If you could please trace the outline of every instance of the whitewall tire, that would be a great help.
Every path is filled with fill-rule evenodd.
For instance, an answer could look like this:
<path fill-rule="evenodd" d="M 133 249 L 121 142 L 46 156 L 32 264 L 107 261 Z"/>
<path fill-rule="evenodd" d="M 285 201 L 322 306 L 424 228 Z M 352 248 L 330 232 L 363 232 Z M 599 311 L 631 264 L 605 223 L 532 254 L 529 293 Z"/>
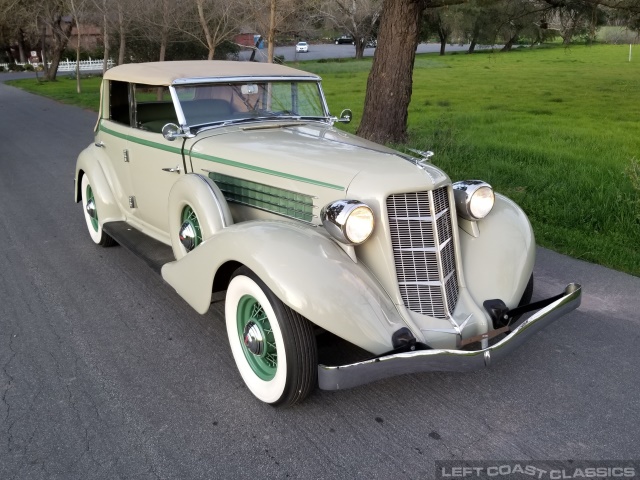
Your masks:
<path fill-rule="evenodd" d="M 95 244 L 105 247 L 109 247 L 116 244 L 115 240 L 103 231 L 101 222 L 99 220 L 97 204 L 91 183 L 86 172 L 82 177 L 81 185 L 82 207 L 85 220 L 89 234 Z"/>
<path fill-rule="evenodd" d="M 225 302 L 225 319 L 231 350 L 240 374 L 248 388 L 259 400 L 275 406 L 292 405 L 306 398 L 317 385 L 317 347 L 311 323 L 282 303 L 273 293 L 252 271 L 245 267 L 240 267 L 235 273 L 228 287 Z"/>

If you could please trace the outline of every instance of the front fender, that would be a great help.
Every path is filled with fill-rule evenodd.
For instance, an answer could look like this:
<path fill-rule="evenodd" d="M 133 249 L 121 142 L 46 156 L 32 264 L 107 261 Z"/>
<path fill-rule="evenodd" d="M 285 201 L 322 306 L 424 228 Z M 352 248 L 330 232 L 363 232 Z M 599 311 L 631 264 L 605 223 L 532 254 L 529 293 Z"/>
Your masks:
<path fill-rule="evenodd" d="M 238 261 L 254 271 L 285 304 L 317 325 L 374 354 L 386 352 L 393 348 L 391 340 L 393 332 L 406 325 L 388 296 L 365 267 L 352 261 L 333 241 L 317 232 L 315 228 L 282 221 L 251 221 L 232 225 L 219 232 L 181 259 L 164 265 L 162 269 L 162 277 L 199 313 L 205 313 L 210 306 L 214 276 L 219 267 L 228 261 Z"/>
<path fill-rule="evenodd" d="M 480 306 L 487 299 L 502 299 L 510 309 L 518 305 L 534 267 L 535 259 L 535 238 L 528 218 L 516 203 L 504 196 L 497 194 L 493 209 L 489 215 L 477 223 L 477 237 L 459 228 L 461 254 L 465 283 L 475 302 Z"/>
<path fill-rule="evenodd" d="M 83 175 L 88 175 L 90 180 L 91 185 L 99 214 L 100 225 L 112 221 L 120 221 L 125 219 L 117 203 L 100 162 L 99 155 L 104 155 L 103 152 L 92 145 L 82 151 L 77 159 L 75 173 L 74 199 L 77 204 L 81 199 L 80 187 Z"/>

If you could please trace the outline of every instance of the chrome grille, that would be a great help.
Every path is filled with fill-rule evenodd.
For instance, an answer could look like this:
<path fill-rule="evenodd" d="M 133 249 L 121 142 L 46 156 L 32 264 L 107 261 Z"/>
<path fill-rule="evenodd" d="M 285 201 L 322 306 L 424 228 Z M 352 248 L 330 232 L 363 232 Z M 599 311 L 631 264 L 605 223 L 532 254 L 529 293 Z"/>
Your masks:
<path fill-rule="evenodd" d="M 386 201 L 396 271 L 400 293 L 406 308 L 415 312 L 439 318 L 446 318 L 454 309 L 458 299 L 459 286 L 457 280 L 454 243 L 452 236 L 451 214 L 447 186 L 433 191 L 390 195 Z"/>

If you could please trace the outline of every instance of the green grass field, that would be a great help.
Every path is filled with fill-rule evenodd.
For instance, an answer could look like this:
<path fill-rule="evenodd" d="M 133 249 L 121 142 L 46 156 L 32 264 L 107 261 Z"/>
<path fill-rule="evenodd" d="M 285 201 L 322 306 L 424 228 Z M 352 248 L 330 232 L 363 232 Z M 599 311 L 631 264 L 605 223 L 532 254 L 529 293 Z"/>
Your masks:
<path fill-rule="evenodd" d="M 476 178 L 488 181 L 497 190 L 518 202 L 530 217 L 539 244 L 574 257 L 604 265 L 640 276 L 640 191 L 629 173 L 635 159 L 640 159 L 640 45 L 629 63 L 627 45 L 528 49 L 507 54 L 493 53 L 417 56 L 414 74 L 413 95 L 409 113 L 409 147 L 435 151 L 434 163 L 444 169 L 453 180 Z M 353 109 L 355 121 L 343 128 L 354 133 L 362 112 L 367 76 L 372 60 L 332 62 L 303 62 L 298 67 L 321 75 L 329 104 L 334 114 L 345 108 Z M 32 81 L 15 82 L 22 88 L 81 106 L 97 109 L 98 80 L 83 81 L 84 94 L 75 94 L 75 82 L 71 80 L 39 85 Z"/>

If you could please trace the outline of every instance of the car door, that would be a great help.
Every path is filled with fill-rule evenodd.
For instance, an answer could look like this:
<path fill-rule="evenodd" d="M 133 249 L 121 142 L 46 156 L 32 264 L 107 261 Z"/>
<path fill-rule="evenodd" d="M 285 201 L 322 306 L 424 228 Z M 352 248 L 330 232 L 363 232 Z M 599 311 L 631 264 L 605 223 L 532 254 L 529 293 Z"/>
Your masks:
<path fill-rule="evenodd" d="M 133 193 L 130 168 L 127 155 L 129 134 L 131 129 L 131 120 L 129 86 L 127 82 L 111 81 L 104 85 L 103 94 L 108 101 L 103 100 L 103 105 L 108 105 L 108 111 L 104 111 L 98 126 L 95 144 L 96 148 L 103 148 L 109 160 L 103 167 L 109 183 L 120 207 L 126 213 L 130 215 L 129 200 Z"/>
<path fill-rule="evenodd" d="M 156 231 L 161 236 L 168 235 L 168 197 L 173 184 L 185 173 L 181 150 L 182 140 L 168 141 L 161 134 L 162 126 L 168 123 L 177 123 L 174 107 L 167 87 L 148 86 L 137 84 L 134 89 L 134 107 L 135 125 L 129 138 L 128 147 L 129 161 L 135 199 L 135 216 L 149 228 Z"/>

